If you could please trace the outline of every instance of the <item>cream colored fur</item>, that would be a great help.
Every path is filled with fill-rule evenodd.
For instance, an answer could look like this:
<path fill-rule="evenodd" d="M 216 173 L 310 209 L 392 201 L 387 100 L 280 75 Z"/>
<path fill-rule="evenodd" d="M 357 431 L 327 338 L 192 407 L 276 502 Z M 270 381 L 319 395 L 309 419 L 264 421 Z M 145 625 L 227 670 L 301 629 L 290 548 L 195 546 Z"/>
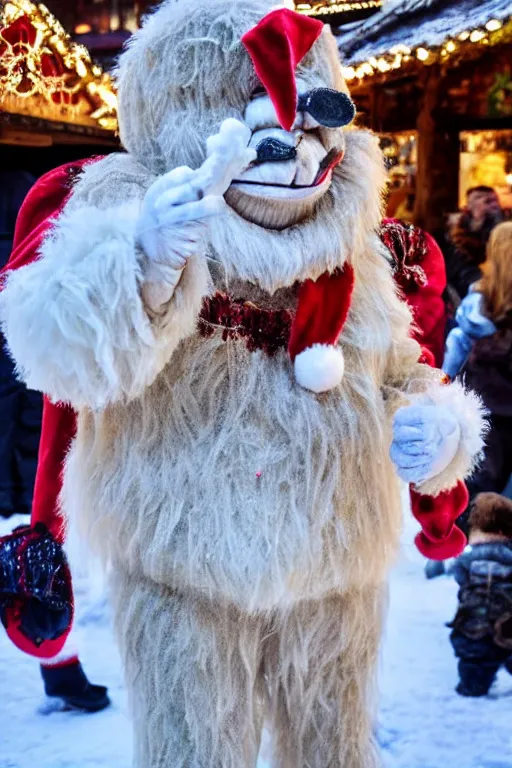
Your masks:
<path fill-rule="evenodd" d="M 151 320 L 144 312 L 139 292 L 144 257 L 135 248 L 131 213 L 157 174 L 186 162 L 195 168 L 204 160 L 205 141 L 227 115 L 242 116 L 256 78 L 239 39 L 271 6 L 258 0 L 168 0 L 135 38 L 119 68 L 121 135 L 130 155 L 116 155 L 87 168 L 51 238 L 44 244 L 40 261 L 12 276 L 0 300 L 4 326 L 21 374 L 54 397 L 71 402 L 79 411 L 78 433 L 67 463 L 61 504 L 102 558 L 111 563 L 116 625 L 124 657 L 136 731 L 135 768 L 254 768 L 263 717 L 272 717 L 279 768 L 376 768 L 381 765 L 372 739 L 375 667 L 385 603 L 386 576 L 397 552 L 401 523 L 400 485 L 389 458 L 392 414 L 414 393 L 433 389 L 438 374 L 418 364 L 419 346 L 409 338 L 411 315 L 396 293 L 385 252 L 377 235 L 384 170 L 376 139 L 363 131 L 346 133 L 346 157 L 335 172 L 330 190 L 304 222 L 277 232 L 252 225 L 232 210 L 212 223 L 208 246 L 189 265 L 164 318 Z M 341 266 L 348 260 L 355 269 L 355 289 L 350 313 L 340 341 L 346 370 L 340 387 L 318 396 L 297 385 L 287 353 L 249 352 L 242 341 L 223 341 L 220 331 L 205 339 L 193 329 L 202 294 L 217 287 L 271 306 L 292 298 L 295 282 Z M 312 83 L 344 88 L 328 34 L 324 33 L 300 66 L 301 76 Z"/>
<path fill-rule="evenodd" d="M 429 388 L 421 400 L 433 404 L 447 406 L 459 422 L 461 429 L 461 439 L 459 449 L 453 460 L 443 472 L 422 484 L 418 489 L 422 493 L 436 497 L 440 492 L 454 487 L 461 478 L 468 477 L 475 469 L 483 451 L 485 431 L 482 426 L 485 414 L 484 408 L 481 400 L 475 393 L 464 390 L 460 382 L 455 382 L 447 387 L 437 387 Z"/>

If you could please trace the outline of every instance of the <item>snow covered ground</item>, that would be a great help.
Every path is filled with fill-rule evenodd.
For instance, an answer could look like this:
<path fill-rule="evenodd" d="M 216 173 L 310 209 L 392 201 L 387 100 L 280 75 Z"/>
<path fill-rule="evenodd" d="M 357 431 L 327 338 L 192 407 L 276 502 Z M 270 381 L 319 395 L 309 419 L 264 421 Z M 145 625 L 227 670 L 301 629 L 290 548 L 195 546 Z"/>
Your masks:
<path fill-rule="evenodd" d="M 387 768 L 512 768 L 512 678 L 502 671 L 491 696 L 482 700 L 461 700 L 453 691 L 456 681 L 456 669 L 444 623 L 452 617 L 456 592 L 454 583 L 447 577 L 428 582 L 423 577 L 423 562 L 411 546 L 413 531 L 409 525 L 404 538 L 404 553 L 392 577 L 390 614 L 381 664 L 381 704 L 379 722 L 379 737 Z M 93 715 L 59 711 L 44 698 L 37 662 L 16 651 L 0 630 L 0 768 L 130 768 L 131 735 L 119 661 L 111 635 L 105 602 L 84 580 L 78 581 L 78 640 L 85 669 L 92 680 L 109 686 L 113 704 L 109 710 Z M 268 764 L 262 757 L 258 768 L 268 768 Z"/>

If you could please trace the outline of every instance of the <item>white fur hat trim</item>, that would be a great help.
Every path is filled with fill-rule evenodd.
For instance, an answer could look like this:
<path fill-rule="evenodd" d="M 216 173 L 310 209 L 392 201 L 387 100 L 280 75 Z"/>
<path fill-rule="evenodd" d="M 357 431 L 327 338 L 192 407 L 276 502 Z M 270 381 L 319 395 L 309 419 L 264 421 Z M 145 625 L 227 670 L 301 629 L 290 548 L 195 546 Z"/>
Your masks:
<path fill-rule="evenodd" d="M 315 344 L 304 350 L 295 357 L 294 368 L 296 380 L 302 387 L 316 393 L 322 393 L 334 388 L 340 384 L 344 373 L 344 357 L 340 347 L 322 344 Z"/>

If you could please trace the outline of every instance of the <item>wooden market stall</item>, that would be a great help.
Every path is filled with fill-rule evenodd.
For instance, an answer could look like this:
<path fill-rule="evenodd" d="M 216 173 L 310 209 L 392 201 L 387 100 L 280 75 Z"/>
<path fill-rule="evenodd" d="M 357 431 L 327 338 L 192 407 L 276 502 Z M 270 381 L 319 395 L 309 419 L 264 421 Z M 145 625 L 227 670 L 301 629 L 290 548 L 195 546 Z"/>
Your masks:
<path fill-rule="evenodd" d="M 60 24 L 44 5 L 32 3 L 28 0 L 12 0 L 3 5 L 0 21 L 0 161 L 3 167 L 11 167 L 22 164 L 24 169 L 37 175 L 60 163 L 95 153 L 100 154 L 117 148 L 116 96 L 109 76 L 93 62 L 86 48 L 73 42 Z"/>
<path fill-rule="evenodd" d="M 384 150 L 391 165 L 415 166 L 415 184 L 414 221 L 432 233 L 443 231 L 446 215 L 456 210 L 468 186 L 491 179 L 505 200 L 512 184 L 512 10 L 510 0 L 387 0 L 379 12 L 368 19 L 338 33 L 338 42 L 345 75 L 359 111 L 359 121 L 383 135 Z"/>

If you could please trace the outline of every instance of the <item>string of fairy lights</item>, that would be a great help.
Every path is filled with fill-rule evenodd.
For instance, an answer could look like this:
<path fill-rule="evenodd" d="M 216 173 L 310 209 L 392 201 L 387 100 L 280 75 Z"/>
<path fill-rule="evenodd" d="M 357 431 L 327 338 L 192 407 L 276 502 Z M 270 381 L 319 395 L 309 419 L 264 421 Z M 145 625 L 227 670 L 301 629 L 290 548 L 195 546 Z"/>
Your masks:
<path fill-rule="evenodd" d="M 39 95 L 50 103 L 58 96 L 75 97 L 81 94 L 87 95 L 92 105 L 89 117 L 104 129 L 115 130 L 117 124 L 116 117 L 117 100 L 111 79 L 101 68 L 93 62 L 86 47 L 73 42 L 58 21 L 44 5 L 32 3 L 28 0 L 12 0 L 4 4 L 0 20 L 0 91 L 2 95 L 9 94 L 19 99 L 29 99 Z M 49 60 L 56 55 L 60 58 L 64 71 L 43 74 L 45 60 Z M 12 36 L 13 25 L 23 19 L 27 21 L 33 33 Z"/>
<path fill-rule="evenodd" d="M 353 2 L 337 2 L 333 0 L 333 2 L 305 3 L 297 2 L 294 9 L 299 12 L 311 16 L 322 16 L 370 10 L 378 10 L 382 5 L 382 0 L 357 0 Z"/>
<path fill-rule="evenodd" d="M 419 45 L 413 48 L 402 44 L 395 45 L 386 53 L 359 63 L 342 67 L 346 81 L 362 80 L 379 74 L 385 74 L 403 68 L 415 61 L 427 65 L 445 61 L 452 57 L 467 51 L 470 46 L 486 46 L 494 44 L 506 38 L 512 40 L 512 15 L 504 20 L 490 19 L 484 26 L 466 30 L 454 37 L 448 37 L 440 46 Z"/>

